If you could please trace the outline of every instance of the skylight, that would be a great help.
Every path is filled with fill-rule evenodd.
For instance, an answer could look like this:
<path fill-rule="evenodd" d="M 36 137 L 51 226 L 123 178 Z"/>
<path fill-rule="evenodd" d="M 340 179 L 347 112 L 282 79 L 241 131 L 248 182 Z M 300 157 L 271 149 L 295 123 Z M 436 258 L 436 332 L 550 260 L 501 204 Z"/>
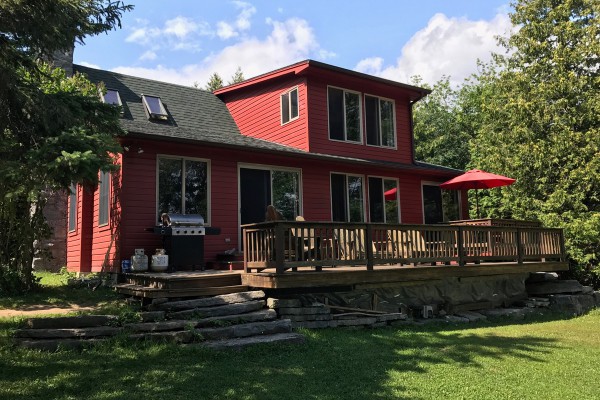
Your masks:
<path fill-rule="evenodd" d="M 103 102 L 107 104 L 111 104 L 115 105 L 122 106 L 122 104 L 119 93 L 117 90 L 111 89 L 107 89 L 105 94 L 102 97 Z"/>
<path fill-rule="evenodd" d="M 142 95 L 142 100 L 146 108 L 151 119 L 166 120 L 168 119 L 168 114 L 160 98 L 160 97 L 151 96 L 147 95 Z"/>

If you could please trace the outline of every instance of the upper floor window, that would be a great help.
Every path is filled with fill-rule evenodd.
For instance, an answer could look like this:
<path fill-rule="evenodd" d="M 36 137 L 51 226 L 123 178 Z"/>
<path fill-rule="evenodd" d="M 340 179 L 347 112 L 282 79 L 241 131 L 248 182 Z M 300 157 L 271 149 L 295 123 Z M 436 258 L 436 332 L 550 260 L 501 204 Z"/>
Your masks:
<path fill-rule="evenodd" d="M 395 147 L 394 101 L 371 96 L 365 95 L 365 108 L 366 128 L 367 144 L 370 145 L 388 147 Z"/>
<path fill-rule="evenodd" d="M 209 208 L 209 167 L 207 162 L 199 160 L 182 158 L 158 157 L 158 200 L 157 209 L 159 218 L 162 213 L 199 214 L 204 217 L 205 223 L 209 224 L 209 218 L 208 214 Z"/>
<path fill-rule="evenodd" d="M 168 114 L 160 98 L 160 97 L 146 95 L 142 95 L 142 101 L 145 106 L 149 116 L 151 119 L 166 120 L 168 119 Z"/>
<path fill-rule="evenodd" d="M 109 202 L 110 184 L 111 176 L 109 171 L 100 171 L 99 192 L 99 207 L 98 222 L 99 226 L 107 225 L 109 218 Z"/>
<path fill-rule="evenodd" d="M 363 178 L 362 176 L 331 173 L 331 179 L 332 220 L 344 222 L 364 222 Z"/>
<path fill-rule="evenodd" d="M 299 114 L 298 95 L 298 88 L 295 88 L 281 95 L 281 123 L 282 125 L 287 123 L 298 118 Z"/>
<path fill-rule="evenodd" d="M 347 91 L 342 89 L 328 87 L 328 109 L 329 131 L 329 138 L 335 140 L 347 141 L 352 142 L 362 143 L 361 122 L 361 97 L 359 93 Z"/>

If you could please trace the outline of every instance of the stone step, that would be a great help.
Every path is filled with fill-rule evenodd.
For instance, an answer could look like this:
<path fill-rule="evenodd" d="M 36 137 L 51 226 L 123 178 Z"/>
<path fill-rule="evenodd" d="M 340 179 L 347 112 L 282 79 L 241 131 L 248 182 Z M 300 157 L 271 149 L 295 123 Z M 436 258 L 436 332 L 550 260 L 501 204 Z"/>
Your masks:
<path fill-rule="evenodd" d="M 265 300 L 254 300 L 249 302 L 219 306 L 204 308 L 198 308 L 168 313 L 169 318 L 176 319 L 205 318 L 248 313 L 262 309 L 265 305 Z"/>
<path fill-rule="evenodd" d="M 253 345 L 260 344 L 286 343 L 291 344 L 300 344 L 305 343 L 306 339 L 303 335 L 296 333 L 279 333 L 275 334 L 255 336 L 242 338 L 238 338 L 216 341 L 209 341 L 194 345 L 219 350 L 228 349 L 237 349 Z"/>
<path fill-rule="evenodd" d="M 207 298 L 178 301 L 172 301 L 160 304 L 155 307 L 157 310 L 172 311 L 178 311 L 190 309 L 201 308 L 248 302 L 248 301 L 264 299 L 266 294 L 262 291 L 247 291 L 249 292 L 244 292 L 214 296 Z"/>
<path fill-rule="evenodd" d="M 248 323 L 217 328 L 203 328 L 197 329 L 193 332 L 206 340 L 216 340 L 245 337 L 270 334 L 291 332 L 292 327 L 290 320 L 274 320 L 272 321 Z"/>
<path fill-rule="evenodd" d="M 114 287 L 118 293 L 133 296 L 145 298 L 171 298 L 194 297 L 220 295 L 248 291 L 248 286 L 243 285 L 225 286 L 195 288 L 173 289 L 156 288 L 139 285 L 125 283 L 123 284 L 116 284 Z"/>
<path fill-rule="evenodd" d="M 43 339 L 57 339 L 80 338 L 84 338 L 107 337 L 116 335 L 123 331 L 121 327 L 115 327 L 104 326 L 102 327 L 78 328 L 72 329 L 20 329 L 15 332 L 15 337 L 20 338 Z"/>
<path fill-rule="evenodd" d="M 487 318 L 486 316 L 478 312 L 468 311 L 461 311 L 463 312 L 459 312 L 455 313 L 456 316 L 468 319 L 470 323 L 471 322 L 474 322 L 482 320 L 486 320 Z"/>
<path fill-rule="evenodd" d="M 113 315 L 89 315 L 85 316 L 58 317 L 54 318 L 33 318 L 27 319 L 24 323 L 25 327 L 33 329 L 60 329 L 96 327 L 114 324 L 118 323 L 118 317 Z"/>
<path fill-rule="evenodd" d="M 220 325 L 231 324 L 235 324 L 273 320 L 277 318 L 277 313 L 273 310 L 261 310 L 242 314 L 229 315 L 214 317 L 210 317 L 194 321 L 197 328 L 208 327 L 216 327 Z"/>
<path fill-rule="evenodd" d="M 546 281 L 530 283 L 526 284 L 526 290 L 529 295 L 539 295 L 562 294 L 566 294 L 579 293 L 583 291 L 584 287 L 578 281 L 574 280 L 557 280 L 553 281 Z"/>

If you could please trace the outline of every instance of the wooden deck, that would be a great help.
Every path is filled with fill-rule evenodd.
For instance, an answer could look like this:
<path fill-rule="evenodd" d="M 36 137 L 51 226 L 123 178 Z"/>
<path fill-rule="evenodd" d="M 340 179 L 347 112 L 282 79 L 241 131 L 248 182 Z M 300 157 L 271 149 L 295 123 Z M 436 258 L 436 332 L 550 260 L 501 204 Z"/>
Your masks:
<path fill-rule="evenodd" d="M 487 263 L 478 265 L 460 266 L 450 266 L 442 265 L 430 266 L 426 265 L 416 266 L 397 265 L 375 266 L 373 270 L 367 270 L 363 267 L 347 267 L 325 268 L 320 271 L 308 268 L 302 268 L 297 271 L 278 274 L 274 269 L 253 273 L 245 273 L 241 275 L 242 284 L 253 288 L 274 289 L 285 289 L 348 286 L 357 289 L 400 286 L 404 284 L 409 285 L 420 282 L 431 281 L 451 277 L 459 278 L 518 274 L 533 272 L 543 272 L 566 271 L 569 267 L 567 262 L 524 262 L 523 264 L 513 263 Z"/>

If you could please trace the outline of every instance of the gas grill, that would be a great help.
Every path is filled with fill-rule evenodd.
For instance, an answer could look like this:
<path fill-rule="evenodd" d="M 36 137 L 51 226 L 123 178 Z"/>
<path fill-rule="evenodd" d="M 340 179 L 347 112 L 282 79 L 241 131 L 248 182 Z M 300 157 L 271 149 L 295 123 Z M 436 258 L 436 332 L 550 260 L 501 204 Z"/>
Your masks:
<path fill-rule="evenodd" d="M 153 232 L 162 236 L 163 240 L 163 245 L 169 257 L 169 270 L 172 272 L 179 269 L 190 269 L 195 270 L 198 266 L 202 271 L 205 267 L 204 252 L 204 235 L 216 235 L 220 234 L 220 228 L 208 227 L 204 227 L 204 219 L 201 215 L 195 214 L 166 214 L 161 215 L 162 225 L 156 226 L 152 228 Z"/>

